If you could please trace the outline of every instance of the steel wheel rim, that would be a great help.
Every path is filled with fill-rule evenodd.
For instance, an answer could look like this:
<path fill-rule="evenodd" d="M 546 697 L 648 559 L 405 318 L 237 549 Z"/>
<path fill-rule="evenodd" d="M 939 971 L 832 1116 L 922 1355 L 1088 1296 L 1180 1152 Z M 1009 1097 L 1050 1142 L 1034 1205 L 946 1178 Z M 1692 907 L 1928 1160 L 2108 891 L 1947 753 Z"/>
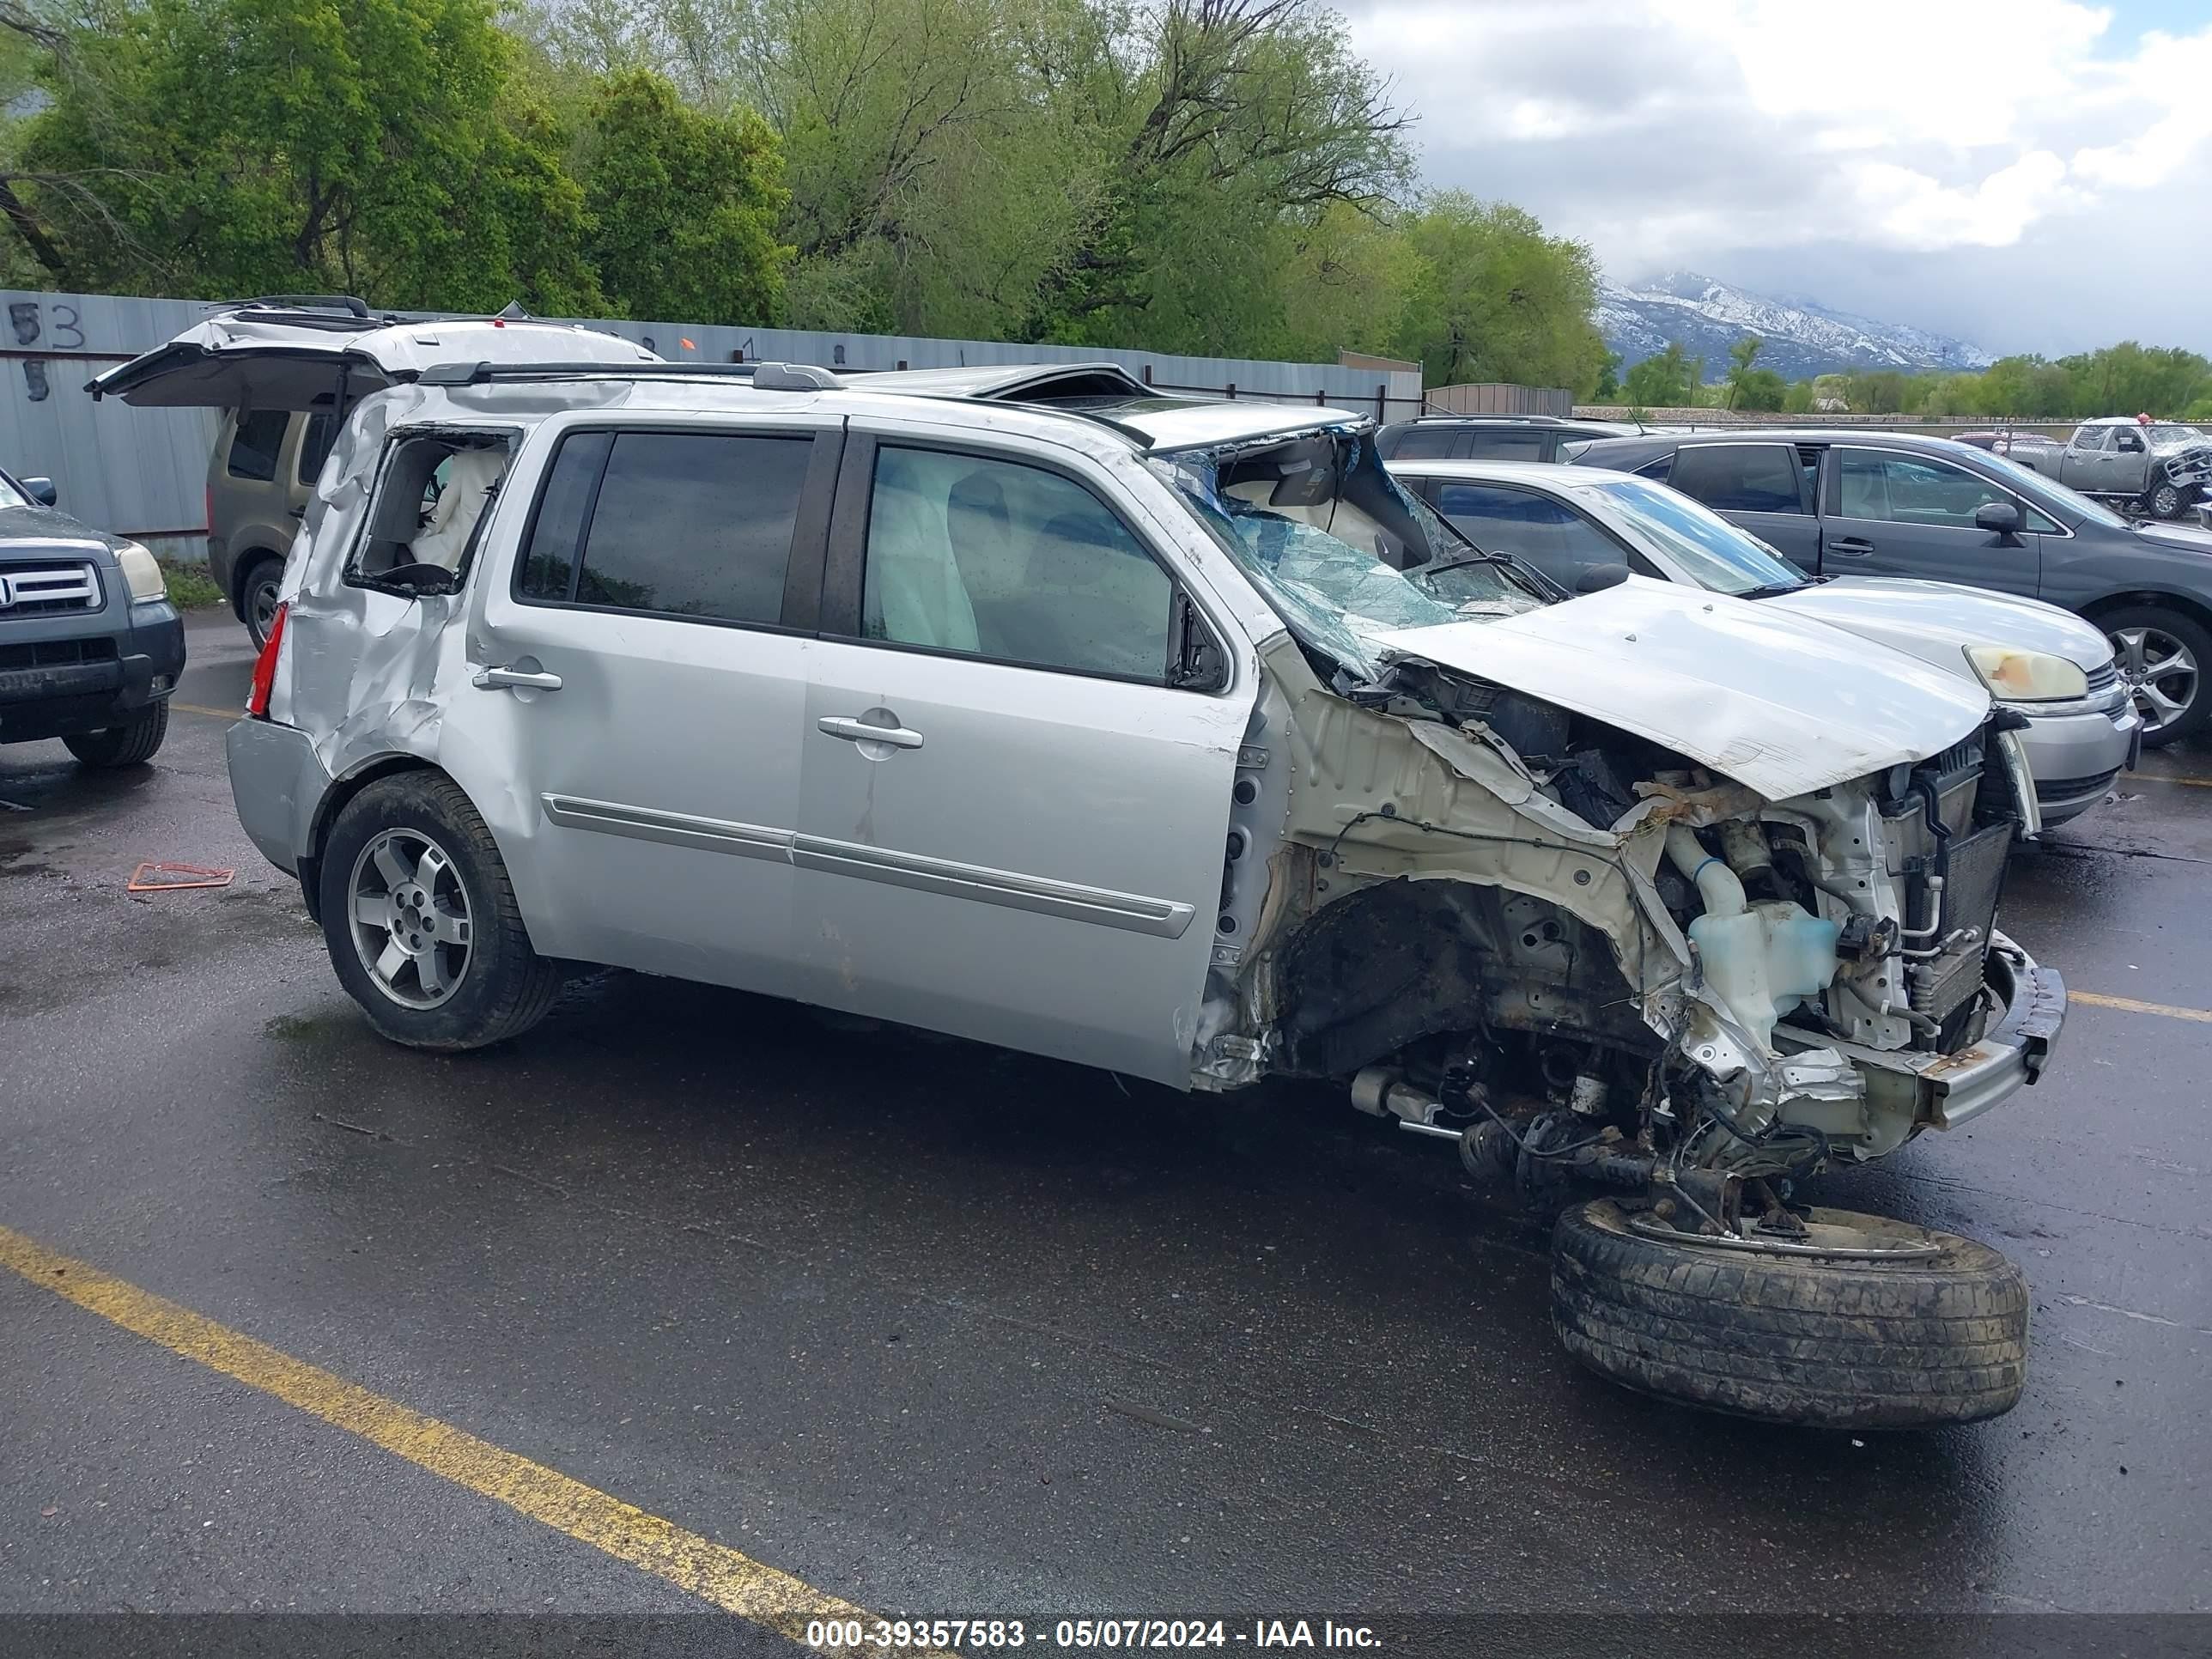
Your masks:
<path fill-rule="evenodd" d="M 265 641 L 274 623 L 279 580 L 271 577 L 256 580 L 249 592 L 248 611 L 253 634 L 257 640 Z"/>
<path fill-rule="evenodd" d="M 473 931 L 468 891 L 449 855 L 429 836 L 413 829 L 390 829 L 370 839 L 356 860 L 348 885 L 349 928 L 357 955 L 377 989 L 401 1006 L 421 1010 L 441 1006 L 457 992 L 468 969 Z"/>
<path fill-rule="evenodd" d="M 2176 487 L 2170 483 L 2159 487 L 2154 493 L 2151 499 L 2152 510 L 2156 516 L 2167 519 L 2175 515 L 2180 505 L 2179 492 Z"/>
<path fill-rule="evenodd" d="M 1717 1235 L 1683 1232 L 1641 1214 L 1630 1218 L 1626 1224 L 1632 1231 L 1669 1243 L 1722 1252 L 1815 1258 L 1859 1262 L 1925 1261 L 1942 1255 L 1942 1246 L 1935 1243 L 1816 1219 L 1808 1222 L 1803 1237 L 1761 1233 L 1747 1222 L 1741 1235 Z"/>
<path fill-rule="evenodd" d="M 2190 649 L 2176 637 L 2152 625 L 2118 629 L 2108 635 L 2114 648 L 2118 668 L 2148 729 L 2155 732 L 2185 716 L 2197 695 L 2199 669 Z"/>

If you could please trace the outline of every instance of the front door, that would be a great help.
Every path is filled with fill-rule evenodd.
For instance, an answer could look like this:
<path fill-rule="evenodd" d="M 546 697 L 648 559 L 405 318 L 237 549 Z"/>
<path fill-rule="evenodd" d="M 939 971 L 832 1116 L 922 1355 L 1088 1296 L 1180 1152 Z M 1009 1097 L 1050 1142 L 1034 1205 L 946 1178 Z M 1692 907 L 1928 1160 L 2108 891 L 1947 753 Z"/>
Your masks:
<path fill-rule="evenodd" d="M 1198 1009 L 1215 934 L 1237 757 L 1255 694 L 1255 669 L 1236 661 L 1212 690 L 1176 684 L 1188 601 L 1158 556 L 1111 506 L 1109 482 L 1029 452 L 944 447 L 855 431 L 848 443 L 803 725 L 797 917 L 809 1000 L 1187 1086 Z"/>
<path fill-rule="evenodd" d="M 465 787 L 486 807 L 539 951 L 774 993 L 790 992 L 791 842 L 797 815 L 806 634 L 784 610 L 787 586 L 817 592 L 820 548 L 840 434 L 835 423 L 788 420 L 762 428 L 694 429 L 644 420 L 538 434 L 517 469 L 515 502 L 535 498 L 528 520 L 496 544 L 442 744 Z"/>
<path fill-rule="evenodd" d="M 2034 597 L 2039 590 L 2041 538 L 2060 530 L 2047 516 L 2013 493 L 1952 461 L 1914 453 L 1838 445 L 1830 451 L 1822 482 L 1821 570 L 1824 574 L 1909 578 L 1957 583 Z M 2022 532 L 2008 540 L 1976 526 L 1975 514 L 1990 501 L 2013 505 L 2021 515 Z"/>

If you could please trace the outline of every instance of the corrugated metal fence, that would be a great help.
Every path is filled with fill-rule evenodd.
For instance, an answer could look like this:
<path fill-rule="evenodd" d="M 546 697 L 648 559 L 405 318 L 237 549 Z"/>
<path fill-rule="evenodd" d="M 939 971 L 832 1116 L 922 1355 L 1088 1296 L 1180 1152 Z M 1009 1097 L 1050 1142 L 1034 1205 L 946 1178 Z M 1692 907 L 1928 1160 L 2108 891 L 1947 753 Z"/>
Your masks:
<path fill-rule="evenodd" d="M 109 399 L 95 404 L 82 389 L 93 376 L 169 338 L 204 318 L 211 307 L 198 301 L 12 291 L 4 293 L 9 329 L 0 339 L 7 391 L 0 398 L 0 464 L 17 475 L 52 477 L 66 509 L 87 521 L 143 539 L 169 556 L 201 557 L 205 522 L 205 477 L 218 417 L 208 410 L 135 409 Z M 672 361 L 793 361 L 854 372 L 1021 362 L 1115 361 L 1162 392 L 1317 404 L 1361 410 L 1384 420 L 1419 415 L 1425 401 L 1419 371 L 1174 356 L 1141 351 L 665 323 L 580 320 L 641 343 Z"/>
<path fill-rule="evenodd" d="M 1425 395 L 1428 406 L 1433 411 L 1449 414 L 1567 416 L 1573 410 L 1572 394 L 1568 389 L 1533 387 L 1508 383 L 1462 383 L 1430 389 Z"/>

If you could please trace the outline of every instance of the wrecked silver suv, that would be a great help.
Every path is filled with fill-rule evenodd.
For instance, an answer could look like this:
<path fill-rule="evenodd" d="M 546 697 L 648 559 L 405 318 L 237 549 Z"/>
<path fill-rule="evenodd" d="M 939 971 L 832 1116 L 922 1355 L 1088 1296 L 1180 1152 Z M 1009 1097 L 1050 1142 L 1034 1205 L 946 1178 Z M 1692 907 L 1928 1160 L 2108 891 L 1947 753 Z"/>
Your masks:
<path fill-rule="evenodd" d="M 329 409 L 341 416 L 228 756 L 240 817 L 266 856 L 299 876 L 339 978 L 386 1036 L 427 1049 L 465 1048 L 519 1036 L 544 1012 L 567 963 L 603 963 L 730 985 L 1104 1066 L 1179 1089 L 1228 1090 L 1278 1074 L 1341 1079 L 1355 1103 L 1560 1206 L 1553 1296 L 1562 1339 L 1599 1371 L 1646 1391 L 1779 1420 L 1879 1425 L 1961 1420 L 2006 1410 L 2021 1387 L 2027 1297 L 2016 1268 L 1972 1241 L 1797 1201 L 1803 1180 L 1969 1120 L 2037 1077 L 2063 1015 L 2063 990 L 1994 926 L 2023 769 L 1978 688 L 1814 621 L 1692 589 L 1638 580 L 1574 599 L 1465 544 L 1382 470 L 1366 418 L 1320 409 L 1119 400 L 1109 413 L 994 404 L 768 364 L 746 373 L 621 361 L 617 341 L 523 343 L 486 324 L 295 326 L 266 315 L 216 321 L 96 384 L 137 401 L 190 401 L 196 384 L 258 406 Z M 1462 566 L 1448 605 L 1401 572 Z"/>

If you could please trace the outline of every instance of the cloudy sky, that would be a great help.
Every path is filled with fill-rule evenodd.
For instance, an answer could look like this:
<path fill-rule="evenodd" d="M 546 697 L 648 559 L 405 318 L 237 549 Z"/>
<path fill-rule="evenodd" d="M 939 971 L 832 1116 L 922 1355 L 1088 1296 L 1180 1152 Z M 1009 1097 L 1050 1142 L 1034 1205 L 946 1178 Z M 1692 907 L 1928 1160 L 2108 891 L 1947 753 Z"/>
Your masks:
<path fill-rule="evenodd" d="M 2212 0 L 1340 0 L 1357 46 L 1420 118 L 1414 134 L 1429 182 L 1520 203 L 1554 229 L 1587 240 L 1618 281 L 1673 268 L 1966 337 L 1993 351 L 2067 352 L 2128 337 L 2212 352 Z"/>

